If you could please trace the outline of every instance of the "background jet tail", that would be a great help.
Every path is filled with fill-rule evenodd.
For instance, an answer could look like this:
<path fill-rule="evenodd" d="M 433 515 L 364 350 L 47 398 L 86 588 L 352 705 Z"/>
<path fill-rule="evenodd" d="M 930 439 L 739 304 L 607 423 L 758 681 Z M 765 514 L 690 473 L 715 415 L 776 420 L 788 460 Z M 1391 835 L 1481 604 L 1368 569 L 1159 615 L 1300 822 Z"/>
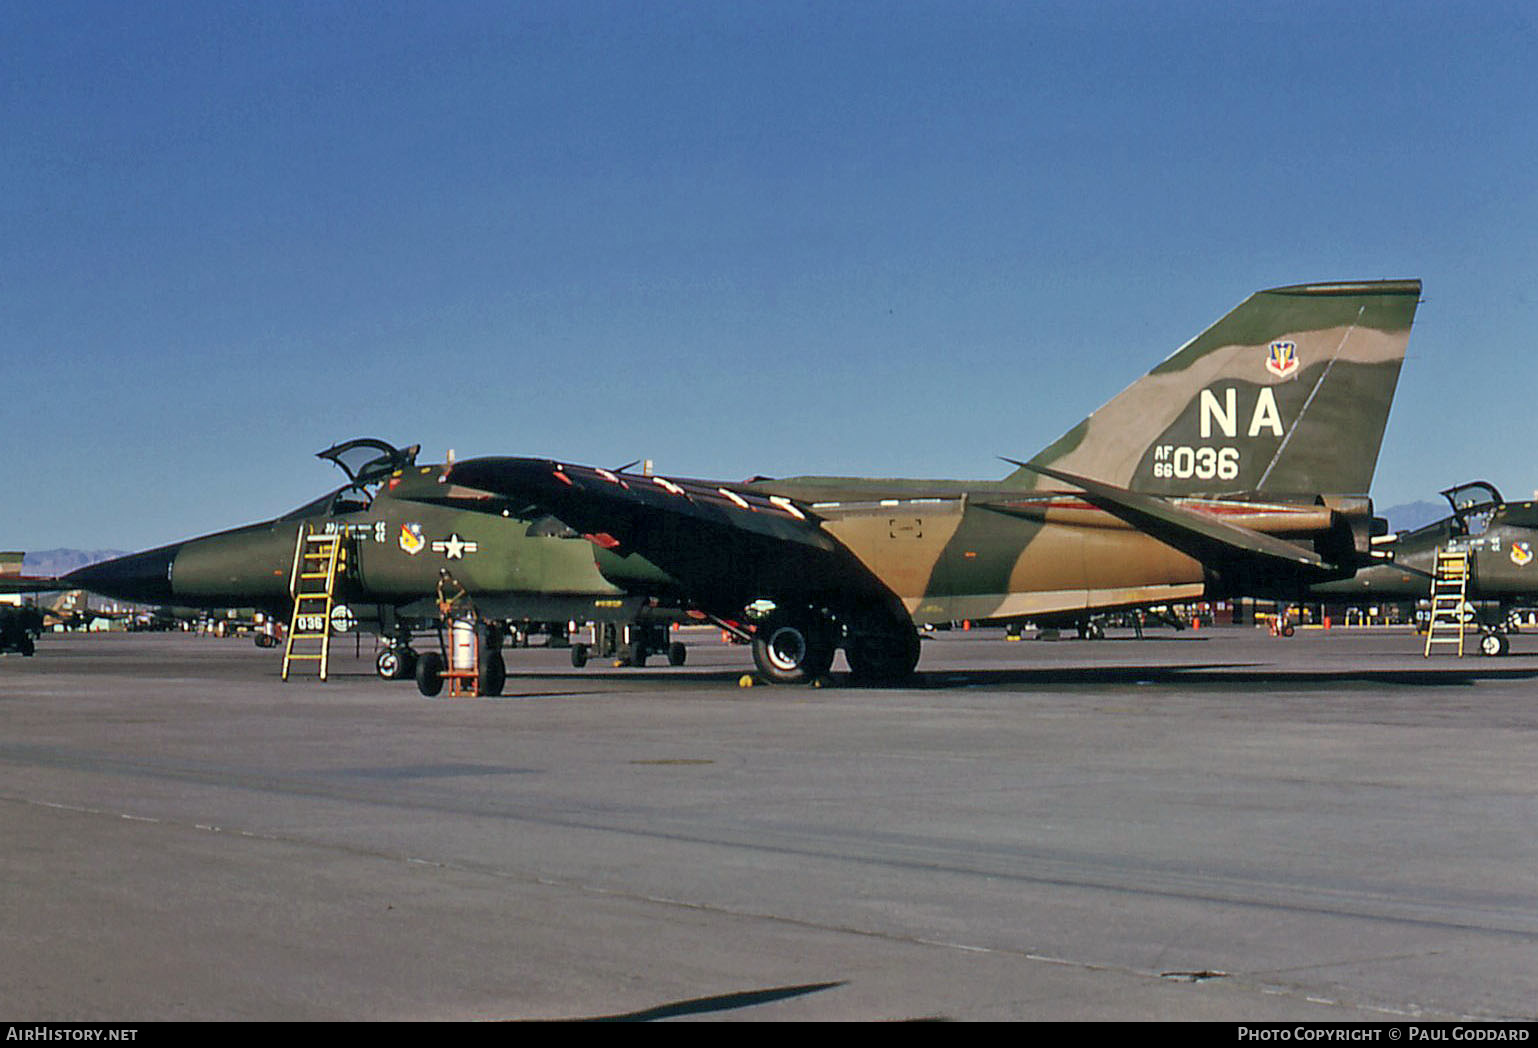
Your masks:
<path fill-rule="evenodd" d="M 1421 290 L 1419 280 L 1297 285 L 1256 293 L 1032 459 L 1030 464 L 1056 468 L 1139 492 L 1179 496 L 1263 492 L 1275 495 L 1323 493 L 1365 495 L 1370 485 Z M 1041 475 L 1023 467 L 1007 479 L 1023 487 L 1041 486 Z"/>

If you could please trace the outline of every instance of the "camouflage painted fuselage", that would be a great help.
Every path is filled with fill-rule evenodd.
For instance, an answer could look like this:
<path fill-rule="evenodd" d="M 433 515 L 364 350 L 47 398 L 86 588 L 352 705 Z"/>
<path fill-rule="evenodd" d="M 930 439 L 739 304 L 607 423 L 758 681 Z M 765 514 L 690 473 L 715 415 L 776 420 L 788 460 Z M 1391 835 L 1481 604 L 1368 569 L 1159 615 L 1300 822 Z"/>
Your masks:
<path fill-rule="evenodd" d="M 413 466 L 390 478 L 369 502 L 353 488 L 342 489 L 280 518 L 178 543 L 81 569 L 68 577 L 70 583 L 106 595 L 139 602 L 197 607 L 251 606 L 282 616 L 293 608 L 290 584 L 298 536 L 306 531 L 344 533 L 345 566 L 338 580 L 337 599 L 348 603 L 382 605 L 429 617 L 441 572 L 447 569 L 486 615 L 498 618 L 553 620 L 604 618 L 622 611 L 628 594 L 597 571 L 594 546 L 555 522 L 520 518 L 502 504 L 491 506 L 485 493 L 466 492 L 439 482 L 443 466 Z M 630 563 L 631 574 L 645 571 L 639 562 Z"/>
<path fill-rule="evenodd" d="M 639 557 L 666 572 L 670 591 L 722 617 L 740 614 L 745 604 L 801 607 L 842 622 L 878 622 L 875 631 L 898 637 L 914 623 L 1024 618 L 1231 594 L 1297 596 L 1313 582 L 1348 576 L 1368 558 L 1373 516 L 1367 494 L 1421 291 L 1417 280 L 1289 286 L 1256 293 L 1003 481 L 977 482 L 808 477 L 740 483 L 627 475 L 540 459 L 480 458 L 454 466 L 456 483 L 539 504 L 578 530 L 600 538 L 613 555 L 600 568 Z"/>
<path fill-rule="evenodd" d="M 1098 609 L 1192 600 L 1222 591 L 1223 582 L 1209 566 L 1070 493 L 1011 490 L 1003 486 L 972 487 L 952 493 L 926 482 L 867 482 L 863 491 L 847 479 L 830 482 L 808 479 L 757 484 L 756 489 L 797 498 L 819 517 L 822 529 L 835 538 L 896 596 L 915 623 L 922 625 L 954 621 L 1031 618 Z M 1217 515 L 1255 530 L 1292 539 L 1308 539 L 1332 533 L 1332 511 L 1316 505 L 1188 499 L 1179 503 L 1190 510 Z M 925 494 L 904 496 L 907 485 Z"/>

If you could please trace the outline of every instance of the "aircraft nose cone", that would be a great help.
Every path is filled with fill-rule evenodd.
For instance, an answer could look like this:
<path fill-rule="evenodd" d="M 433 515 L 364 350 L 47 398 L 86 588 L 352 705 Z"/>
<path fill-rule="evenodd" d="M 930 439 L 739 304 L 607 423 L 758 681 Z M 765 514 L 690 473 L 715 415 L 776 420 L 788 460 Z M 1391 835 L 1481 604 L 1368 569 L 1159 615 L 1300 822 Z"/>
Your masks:
<path fill-rule="evenodd" d="M 74 588 L 84 589 L 105 596 L 142 603 L 162 603 L 171 601 L 172 591 L 170 579 L 171 566 L 180 548 L 179 544 L 154 550 L 132 554 L 80 568 L 63 577 Z"/>

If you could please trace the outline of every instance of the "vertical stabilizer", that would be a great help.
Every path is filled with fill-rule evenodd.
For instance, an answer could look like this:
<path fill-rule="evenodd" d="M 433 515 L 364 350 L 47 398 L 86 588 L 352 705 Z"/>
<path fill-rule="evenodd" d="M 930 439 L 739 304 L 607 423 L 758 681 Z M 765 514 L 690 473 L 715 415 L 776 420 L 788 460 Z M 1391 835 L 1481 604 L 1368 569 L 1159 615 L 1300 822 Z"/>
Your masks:
<path fill-rule="evenodd" d="M 1163 495 L 1215 495 L 1243 493 L 1365 495 L 1369 488 L 1422 287 L 1418 280 L 1298 285 L 1257 292 L 1030 461 L 1140 492 Z M 1008 479 L 1023 486 L 1040 486 L 1041 476 L 1023 468 Z"/>

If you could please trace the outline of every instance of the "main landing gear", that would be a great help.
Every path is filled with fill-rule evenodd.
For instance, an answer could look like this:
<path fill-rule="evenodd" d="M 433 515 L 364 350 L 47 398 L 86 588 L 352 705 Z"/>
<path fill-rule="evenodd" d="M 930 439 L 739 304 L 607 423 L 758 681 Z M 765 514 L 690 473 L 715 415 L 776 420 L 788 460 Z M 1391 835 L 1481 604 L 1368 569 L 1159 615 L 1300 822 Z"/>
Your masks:
<path fill-rule="evenodd" d="M 753 656 L 759 672 L 773 684 L 803 684 L 826 675 L 832 664 L 837 644 L 836 626 L 810 610 L 801 612 L 775 610 L 757 627 L 752 644 Z"/>
<path fill-rule="evenodd" d="M 757 623 L 752 642 L 754 660 L 760 674 L 772 684 L 806 684 L 827 676 L 837 650 L 842 645 L 853 678 L 857 683 L 885 685 L 900 683 L 912 676 L 920 656 L 920 640 L 911 623 L 885 615 L 864 620 L 857 619 L 842 628 L 833 618 L 815 609 L 777 608 Z"/>
<path fill-rule="evenodd" d="M 877 634 L 856 634 L 849 637 L 845 645 L 845 655 L 854 679 L 860 683 L 879 684 L 894 684 L 903 682 L 912 676 L 920 656 L 920 641 L 917 633 L 911 627 Z"/>

